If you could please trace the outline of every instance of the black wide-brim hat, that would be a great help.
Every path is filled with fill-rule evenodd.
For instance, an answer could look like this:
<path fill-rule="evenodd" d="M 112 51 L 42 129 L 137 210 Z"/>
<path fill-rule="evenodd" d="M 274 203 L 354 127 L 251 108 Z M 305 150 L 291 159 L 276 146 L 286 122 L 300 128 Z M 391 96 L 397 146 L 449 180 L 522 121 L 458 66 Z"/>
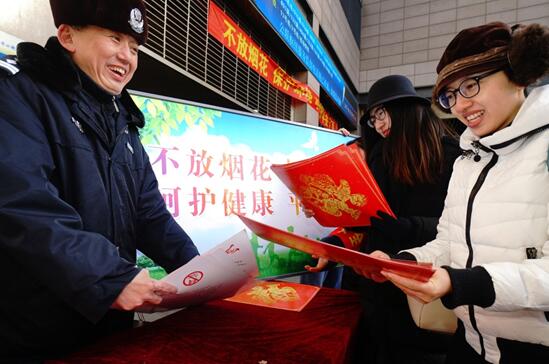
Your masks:
<path fill-rule="evenodd" d="M 402 75 L 390 75 L 377 80 L 370 88 L 367 98 L 367 112 L 368 112 L 377 106 L 391 101 L 403 99 L 408 99 L 413 102 L 422 103 L 420 104 L 430 105 L 430 100 L 427 99 L 418 95 L 410 80 L 406 77 Z"/>
<path fill-rule="evenodd" d="M 148 32 L 148 25 L 145 5 L 142 0 L 50 0 L 50 4 L 54 20 L 55 26 L 58 27 L 62 24 L 80 26 L 93 25 L 119 32 L 134 37 L 139 45 L 145 44 Z"/>

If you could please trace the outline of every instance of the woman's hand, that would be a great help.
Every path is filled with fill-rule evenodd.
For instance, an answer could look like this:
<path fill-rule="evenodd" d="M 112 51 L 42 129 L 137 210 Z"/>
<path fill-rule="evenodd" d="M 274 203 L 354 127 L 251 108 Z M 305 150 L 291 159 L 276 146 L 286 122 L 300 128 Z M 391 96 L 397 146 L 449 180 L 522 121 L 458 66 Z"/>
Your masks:
<path fill-rule="evenodd" d="M 337 130 L 344 136 L 346 136 L 346 137 L 351 135 L 351 133 L 345 128 L 341 128 Z"/>
<path fill-rule="evenodd" d="M 365 267 L 364 268 L 358 267 L 353 267 L 356 273 L 374 281 L 378 283 L 381 283 L 387 281 L 387 278 L 383 275 L 379 273 L 373 272 L 369 269 Z M 383 259 L 390 260 L 390 256 L 385 253 L 381 251 L 377 250 L 368 255 L 379 259 Z"/>
<path fill-rule="evenodd" d="M 322 258 L 315 255 L 312 255 L 313 258 L 318 259 L 317 264 L 315 267 L 313 267 L 309 265 L 305 265 L 305 269 L 310 272 L 315 273 L 321 272 L 321 271 L 325 270 L 328 265 L 329 261 L 328 259 Z"/>
<path fill-rule="evenodd" d="M 382 270 L 381 273 L 386 279 L 390 281 L 403 291 L 406 295 L 414 297 L 424 303 L 429 303 L 451 292 L 452 288 L 451 281 L 448 272 L 443 268 L 437 267 L 432 277 L 426 282 L 422 282 L 409 278 L 401 276 L 390 270 Z"/>
<path fill-rule="evenodd" d="M 394 242 L 399 243 L 412 239 L 411 234 L 412 236 L 413 226 L 411 220 L 403 217 L 396 218 L 382 211 L 378 210 L 376 215 L 371 217 L 371 228 L 379 231 Z"/>

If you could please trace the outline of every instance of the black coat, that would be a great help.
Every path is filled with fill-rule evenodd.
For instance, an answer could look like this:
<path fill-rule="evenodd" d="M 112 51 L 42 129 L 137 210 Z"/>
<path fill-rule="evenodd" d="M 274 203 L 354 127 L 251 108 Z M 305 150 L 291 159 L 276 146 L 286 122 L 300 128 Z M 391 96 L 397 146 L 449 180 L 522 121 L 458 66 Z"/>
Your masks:
<path fill-rule="evenodd" d="M 434 183 L 419 183 L 412 186 L 401 183 L 392 178 L 382 159 L 383 142 L 378 142 L 368 155 L 368 164 L 377 182 L 392 210 L 397 217 L 406 219 L 410 223 L 406 238 L 397 240 L 392 239 L 376 229 L 369 229 L 367 233 L 367 240 L 363 250 L 369 253 L 375 250 L 381 250 L 390 254 L 394 254 L 401 250 L 419 246 L 435 238 L 439 218 L 442 213 L 447 190 L 455 159 L 461 154 L 457 140 L 445 136 L 442 141 L 444 155 L 443 172 L 438 176 L 438 180 Z"/>
<path fill-rule="evenodd" d="M 149 160 L 139 139 L 138 129 L 144 125 L 144 118 L 125 90 L 119 98 L 108 95 L 99 88 L 77 68 L 55 38 L 51 38 L 45 48 L 29 43 L 19 44 L 18 55 L 21 72 L 0 81 L 0 285 L 3 297 L 0 301 L 0 357 L 24 355 L 41 357 L 73 348 L 93 336 L 120 326 L 131 325 L 133 314 L 109 310 L 110 306 L 122 290 L 140 270 L 135 266 L 137 248 L 170 271 L 186 263 L 198 253 L 192 241 L 171 216 L 160 193 Z"/>
<path fill-rule="evenodd" d="M 410 364 L 422 362 L 426 353 L 433 356 L 433 352 L 443 355 L 447 342 L 444 336 L 431 334 L 416 327 L 411 317 L 405 294 L 389 282 L 379 284 L 365 278 L 358 278 L 353 274 L 348 274 L 352 287 L 357 285 L 363 301 L 365 316 L 362 331 L 364 337 L 366 351 L 364 360 L 368 362 L 394 364 L 403 363 Z M 444 157 L 444 170 L 436 183 L 428 184 L 405 185 L 394 180 L 391 176 L 381 157 L 382 141 L 377 143 L 368 153 L 368 164 L 391 208 L 397 217 L 405 219 L 409 224 L 404 238 L 396 240 L 382 231 L 371 228 L 367 229 L 365 241 L 362 246 L 363 251 L 369 253 L 378 249 L 392 255 L 400 250 L 422 245 L 434 239 L 439 218 L 442 212 L 454 161 L 461 153 L 457 140 L 444 137 L 443 141 Z"/>

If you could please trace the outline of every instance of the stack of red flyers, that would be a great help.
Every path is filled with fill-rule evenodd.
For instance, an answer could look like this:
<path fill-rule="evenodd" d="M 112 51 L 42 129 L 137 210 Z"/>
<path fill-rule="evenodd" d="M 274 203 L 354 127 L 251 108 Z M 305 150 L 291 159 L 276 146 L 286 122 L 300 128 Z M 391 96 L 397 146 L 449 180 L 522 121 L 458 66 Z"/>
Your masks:
<path fill-rule="evenodd" d="M 241 215 L 238 215 L 245 225 L 257 235 L 264 239 L 313 255 L 315 255 L 340 263 L 363 270 L 367 270 L 372 273 L 378 273 L 384 269 L 393 271 L 400 275 L 421 281 L 426 281 L 433 275 L 434 271 L 430 263 L 418 263 L 413 261 L 380 259 L 364 253 L 313 240 L 257 222 Z"/>
<path fill-rule="evenodd" d="M 284 184 L 298 197 L 305 208 L 313 210 L 315 219 L 323 226 L 342 226 L 346 227 L 370 225 L 370 217 L 375 216 L 377 211 L 380 210 L 394 216 L 390 208 L 365 161 L 361 150 L 356 143 L 349 145 L 344 144 L 307 159 L 286 164 L 273 164 L 271 168 Z"/>

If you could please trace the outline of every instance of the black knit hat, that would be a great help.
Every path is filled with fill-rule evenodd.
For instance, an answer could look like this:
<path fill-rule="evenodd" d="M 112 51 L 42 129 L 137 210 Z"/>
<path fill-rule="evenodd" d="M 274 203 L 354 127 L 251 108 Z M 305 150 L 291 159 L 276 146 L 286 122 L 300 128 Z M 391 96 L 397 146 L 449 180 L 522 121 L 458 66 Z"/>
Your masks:
<path fill-rule="evenodd" d="M 138 44 L 144 44 L 147 38 L 148 28 L 145 5 L 143 0 L 50 0 L 50 4 L 52 11 L 55 24 L 57 28 L 62 24 L 81 26 L 90 25 L 94 25 L 129 35 L 135 38 Z"/>
<path fill-rule="evenodd" d="M 367 112 L 368 112 L 378 105 L 391 101 L 399 99 L 409 99 L 412 101 L 427 105 L 431 104 L 429 100 L 418 95 L 411 82 L 407 77 L 400 75 L 390 75 L 377 80 L 370 88 L 367 99 Z"/>

